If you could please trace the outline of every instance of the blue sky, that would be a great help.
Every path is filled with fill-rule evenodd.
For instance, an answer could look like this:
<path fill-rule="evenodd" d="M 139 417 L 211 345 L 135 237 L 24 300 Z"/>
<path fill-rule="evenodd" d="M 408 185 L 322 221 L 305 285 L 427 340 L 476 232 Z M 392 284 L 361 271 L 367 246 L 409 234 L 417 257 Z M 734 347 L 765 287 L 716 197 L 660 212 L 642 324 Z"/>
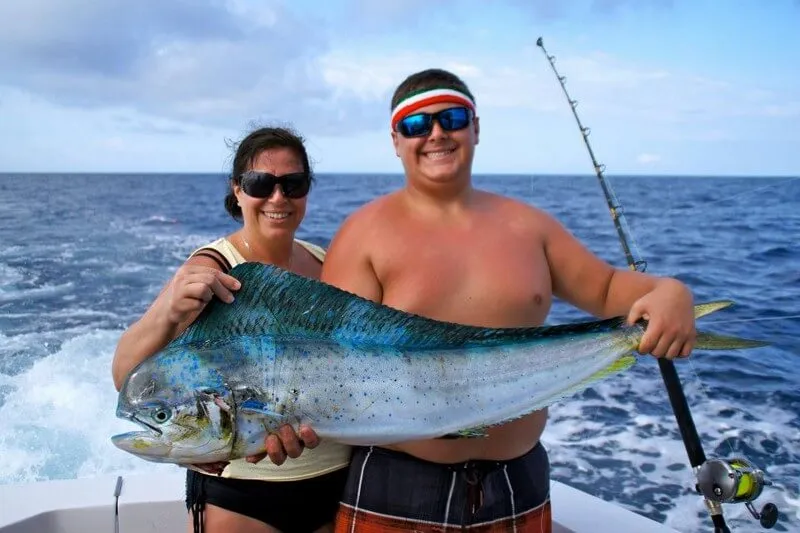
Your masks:
<path fill-rule="evenodd" d="M 389 100 L 394 87 L 409 73 L 432 66 L 451 69 L 465 79 L 476 95 L 483 128 L 473 170 L 480 173 L 592 173 L 590 162 L 559 86 L 535 40 L 541 35 L 576 100 L 582 121 L 590 128 L 593 148 L 609 174 L 800 175 L 800 0 L 340 0 L 30 0 L 0 3 L 0 172 L 225 172 L 232 156 L 225 140 L 241 138 L 252 124 L 291 124 L 305 135 L 317 172 L 401 172 L 388 135 Z"/>

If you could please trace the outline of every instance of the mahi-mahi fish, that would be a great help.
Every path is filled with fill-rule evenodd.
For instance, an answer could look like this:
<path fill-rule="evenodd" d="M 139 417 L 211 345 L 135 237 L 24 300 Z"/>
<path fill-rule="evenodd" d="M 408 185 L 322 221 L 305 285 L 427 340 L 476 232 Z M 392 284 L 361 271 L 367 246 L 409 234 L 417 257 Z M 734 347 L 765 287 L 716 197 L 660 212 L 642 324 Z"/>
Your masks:
<path fill-rule="evenodd" d="M 111 437 L 115 446 L 149 461 L 185 464 L 222 462 L 265 452 L 265 437 L 283 424 L 309 424 L 321 438 L 348 444 L 377 445 L 440 437 L 480 438 L 489 427 L 507 422 L 548 406 L 632 366 L 647 322 L 627 325 L 624 317 L 551 326 L 507 328 L 486 328 L 437 321 L 378 304 L 319 281 L 264 264 L 244 262 L 229 272 L 243 283 L 231 305 L 214 299 L 187 330 L 155 355 L 142 362 L 128 375 L 119 394 L 117 416 L 138 423 L 144 430 Z M 694 349 L 736 349 L 762 346 L 767 343 L 699 332 Z M 696 318 L 730 306 L 729 300 L 694 306 Z"/>

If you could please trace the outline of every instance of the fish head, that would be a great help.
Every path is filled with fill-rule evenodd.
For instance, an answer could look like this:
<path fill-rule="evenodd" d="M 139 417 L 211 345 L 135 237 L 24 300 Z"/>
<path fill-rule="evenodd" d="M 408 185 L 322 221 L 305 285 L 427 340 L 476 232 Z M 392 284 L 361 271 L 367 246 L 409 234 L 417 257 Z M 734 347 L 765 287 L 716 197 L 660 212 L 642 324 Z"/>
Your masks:
<path fill-rule="evenodd" d="M 232 393 L 216 371 L 201 366 L 183 363 L 183 368 L 177 372 L 161 362 L 139 366 L 127 379 L 120 392 L 116 414 L 118 418 L 129 420 L 140 426 L 142 430 L 112 436 L 112 442 L 116 447 L 148 461 L 184 464 L 203 464 L 229 460 L 236 434 L 236 409 Z"/>

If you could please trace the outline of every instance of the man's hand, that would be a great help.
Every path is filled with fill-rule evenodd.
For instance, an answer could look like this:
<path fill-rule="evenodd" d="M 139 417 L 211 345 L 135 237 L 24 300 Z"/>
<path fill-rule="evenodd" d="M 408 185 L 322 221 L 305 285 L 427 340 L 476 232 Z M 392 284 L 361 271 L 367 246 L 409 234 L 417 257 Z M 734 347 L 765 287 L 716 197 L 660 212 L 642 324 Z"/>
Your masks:
<path fill-rule="evenodd" d="M 696 334 L 692 294 L 684 284 L 674 279 L 666 278 L 660 280 L 654 289 L 635 302 L 630 310 L 627 320 L 631 325 L 642 318 L 648 321 L 647 328 L 637 350 L 643 354 L 651 354 L 658 358 L 663 357 L 670 359 L 689 356 L 694 346 Z"/>
<path fill-rule="evenodd" d="M 277 433 L 269 435 L 265 442 L 267 452 L 265 453 L 247 457 L 246 460 L 251 463 L 257 463 L 268 456 L 273 463 L 277 465 L 283 464 L 287 458 L 296 458 L 300 456 L 305 448 L 312 449 L 319 445 L 320 440 L 311 427 L 307 426 L 301 426 L 296 434 L 291 425 L 285 424 L 279 428 Z"/>

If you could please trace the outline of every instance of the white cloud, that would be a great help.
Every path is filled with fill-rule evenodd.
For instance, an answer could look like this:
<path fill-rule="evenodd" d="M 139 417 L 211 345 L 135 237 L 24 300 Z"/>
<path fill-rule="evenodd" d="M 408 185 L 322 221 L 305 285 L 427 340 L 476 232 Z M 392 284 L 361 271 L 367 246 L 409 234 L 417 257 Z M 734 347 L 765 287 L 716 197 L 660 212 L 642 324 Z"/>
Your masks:
<path fill-rule="evenodd" d="M 357 30 L 361 33 L 379 32 L 384 34 L 388 26 L 394 29 L 403 28 L 415 28 L 420 20 L 430 15 L 431 10 L 452 8 L 453 0 L 438 0 L 435 4 L 427 0 L 350 0 L 342 11 L 348 22 L 348 30 Z"/>
<path fill-rule="evenodd" d="M 155 117 L 222 128 L 240 127 L 245 121 L 289 118 L 301 128 L 322 132 L 340 132 L 339 121 L 356 115 L 365 121 L 365 127 L 382 125 L 391 91 L 409 72 L 432 66 L 448 68 L 468 79 L 479 95 L 479 105 L 518 107 L 543 111 L 557 110 L 559 105 L 552 81 L 512 61 L 496 67 L 487 59 L 475 61 L 469 52 L 452 57 L 411 51 L 386 56 L 365 46 L 360 50 L 337 50 L 332 47 L 330 22 L 290 11 L 290 2 L 245 0 L 142 0 L 133 3 L 126 0 L 30 0 L 0 3 L 0 84 L 30 92 L 58 104 L 76 107 L 130 110 Z M 414 27 L 426 4 L 420 0 L 390 0 L 380 3 L 352 0 L 344 10 L 354 27 L 376 23 L 385 32 L 388 20 L 392 32 Z M 576 69 L 612 80 L 599 64 L 575 64 Z M 545 13 L 558 7 L 557 1 L 535 1 L 534 9 Z M 533 50 L 517 58 L 529 62 Z"/>
<path fill-rule="evenodd" d="M 793 117 L 800 117 L 800 101 L 792 101 L 781 104 L 767 104 L 763 106 L 762 111 L 765 116 L 786 118 Z"/>
<path fill-rule="evenodd" d="M 290 2 L 246 0 L 142 0 L 133 3 L 126 0 L 30 0 L 0 3 L 0 86 L 11 86 L 65 106 L 106 109 L 168 123 L 167 128 L 178 129 L 192 124 L 238 130 L 251 120 L 289 120 L 309 134 L 342 134 L 341 123 L 356 119 L 364 130 L 384 128 L 392 91 L 409 73 L 429 67 L 446 67 L 464 78 L 476 94 L 479 109 L 485 109 L 567 115 L 568 105 L 540 49 L 531 41 L 510 51 L 466 46 L 460 51 L 449 53 L 413 50 L 403 43 L 401 51 L 370 46 L 371 36 L 348 33 L 346 45 L 332 39 L 332 22 L 289 10 Z M 714 132 L 713 137 L 727 136 L 725 119 L 747 117 L 782 118 L 800 116 L 800 103 L 763 87 L 701 77 L 689 72 L 677 72 L 658 66 L 627 62 L 599 50 L 584 54 L 559 56 L 557 65 L 587 125 L 600 127 L 604 123 L 638 123 L 668 135 L 703 136 L 694 129 Z M 424 2 L 395 0 L 385 3 L 351 0 L 344 11 L 353 16 L 355 28 L 365 21 L 382 21 L 383 31 L 401 31 L 418 18 Z M 577 7 L 575 2 L 508 0 L 507 5 L 547 16 L 559 16 Z M 593 1 L 593 8 L 605 12 L 636 5 L 628 0 Z M 669 2 L 653 0 L 646 5 L 669 6 Z"/>
<path fill-rule="evenodd" d="M 656 154 L 648 153 L 642 153 L 637 156 L 636 160 L 638 164 L 645 165 L 650 165 L 661 162 L 662 159 L 660 155 Z"/>
<path fill-rule="evenodd" d="M 579 113 L 589 113 L 593 116 L 629 120 L 654 121 L 665 125 L 680 124 L 702 124 L 719 119 L 747 116 L 792 116 L 800 111 L 800 106 L 795 102 L 778 104 L 779 95 L 763 89 L 695 75 L 688 72 L 674 72 L 659 66 L 644 66 L 626 62 L 603 52 L 592 52 L 587 55 L 558 57 L 556 65 L 561 75 L 565 76 L 568 91 L 579 103 Z M 392 91 L 409 73 L 426 68 L 435 67 L 447 68 L 464 78 L 475 94 L 480 107 L 510 108 L 540 112 L 564 112 L 568 105 L 554 75 L 539 49 L 530 45 L 498 61 L 497 56 L 484 56 L 466 52 L 462 55 L 427 52 L 395 51 L 376 51 L 365 48 L 333 50 L 322 58 L 323 78 L 341 94 L 350 94 L 369 102 L 376 102 L 388 109 L 388 102 Z"/>
<path fill-rule="evenodd" d="M 543 80 L 538 79 L 536 74 L 530 70 L 519 69 L 513 58 L 508 64 L 499 64 L 494 60 L 473 56 L 466 53 L 462 56 L 430 52 L 378 52 L 361 49 L 339 49 L 328 54 L 322 59 L 324 78 L 342 94 L 349 92 L 369 102 L 375 102 L 382 106 L 388 116 L 390 98 L 397 85 L 413 72 L 429 68 L 445 68 L 462 77 L 476 96 L 478 107 L 514 107 L 538 110 L 551 110 L 556 108 L 556 97 L 543 101 L 537 94 L 537 85 L 543 89 Z"/>
<path fill-rule="evenodd" d="M 296 15 L 278 1 L 258 2 L 251 0 L 205 0 L 193 3 L 186 0 L 128 2 L 124 0 L 32 0 L 0 3 L 0 85 L 25 90 L 62 105 L 87 108 L 129 109 L 148 115 L 189 123 L 236 128 L 253 119 L 291 118 L 294 122 L 323 130 L 330 127 L 327 102 L 333 95 L 321 76 L 318 60 L 328 46 L 326 32 L 319 29 L 313 17 Z"/>
<path fill-rule="evenodd" d="M 119 136 L 114 136 L 103 139 L 100 144 L 103 149 L 118 151 L 124 149 L 126 145 L 125 141 Z"/>
<path fill-rule="evenodd" d="M 413 27 L 431 18 L 437 9 L 441 11 L 448 10 L 448 17 L 458 16 L 458 12 L 453 8 L 457 5 L 459 10 L 474 11 L 487 8 L 485 0 L 461 0 L 457 3 L 453 0 L 439 0 L 435 2 L 424 0 L 350 0 L 347 11 L 351 18 L 355 18 L 362 28 L 371 28 L 384 31 L 388 22 L 396 26 Z M 512 0 L 493 1 L 493 7 L 500 9 L 505 6 L 514 9 L 518 15 L 529 17 L 536 23 L 558 19 L 577 12 L 594 15 L 613 15 L 626 8 L 640 10 L 651 8 L 668 9 L 673 6 L 673 0 L 588 0 Z"/>

